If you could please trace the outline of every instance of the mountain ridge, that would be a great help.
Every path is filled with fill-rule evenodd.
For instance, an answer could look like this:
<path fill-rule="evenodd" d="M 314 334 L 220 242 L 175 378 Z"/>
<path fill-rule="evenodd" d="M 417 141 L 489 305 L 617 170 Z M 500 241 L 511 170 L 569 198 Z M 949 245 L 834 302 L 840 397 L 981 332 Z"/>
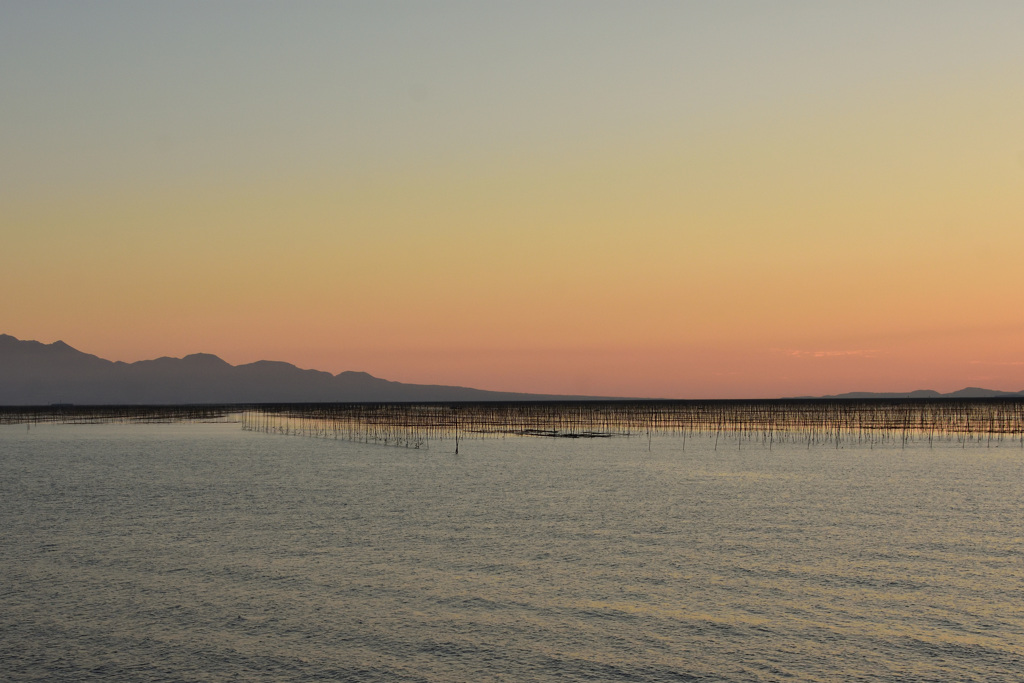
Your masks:
<path fill-rule="evenodd" d="M 1024 391 L 1010 392 L 973 387 L 967 387 L 956 391 L 943 393 L 932 390 L 917 390 L 910 392 L 849 392 L 840 394 L 806 398 L 839 399 L 887 399 L 968 398 L 1015 398 L 1024 397 Z"/>
<path fill-rule="evenodd" d="M 605 397 L 491 391 L 458 386 L 409 384 L 378 378 L 366 372 L 347 370 L 336 374 L 314 369 L 303 369 L 285 361 L 261 360 L 235 366 L 210 353 L 191 353 L 182 358 L 162 357 L 130 363 L 108 360 L 80 351 L 60 340 L 47 344 L 32 340 L 22 340 L 0 333 L 0 405 L 46 405 L 71 403 L 85 405 L 144 405 L 258 403 L 375 402 L 599 400 Z M 1009 398 L 1024 397 L 1024 391 L 1012 392 L 970 387 L 944 394 L 930 389 L 905 392 L 850 392 L 833 395 L 796 397 L 804 399 Z"/>
<path fill-rule="evenodd" d="M 20 340 L 10 335 L 0 333 L 0 405 L 40 405 L 63 404 L 100 405 L 140 405 L 316 402 L 383 402 L 577 400 L 591 397 L 492 391 L 457 386 L 408 384 L 375 377 L 363 371 L 344 371 L 334 375 L 324 371 L 300 368 L 287 362 L 264 360 L 234 366 L 214 354 L 194 353 L 180 358 L 164 357 L 133 362 L 111 361 L 80 351 L 61 341 L 45 344 L 32 340 Z"/>

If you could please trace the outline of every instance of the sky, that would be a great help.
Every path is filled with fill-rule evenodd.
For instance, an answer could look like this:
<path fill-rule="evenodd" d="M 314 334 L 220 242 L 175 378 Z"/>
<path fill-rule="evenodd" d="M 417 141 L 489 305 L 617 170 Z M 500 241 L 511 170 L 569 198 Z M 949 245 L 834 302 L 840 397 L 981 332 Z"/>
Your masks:
<path fill-rule="evenodd" d="M 674 398 L 753 398 L 978 386 L 1017 391 L 1024 386 L 1024 5 L 1014 1 L 700 2 L 394 2 L 0 1 L 0 332 L 45 342 L 60 340 L 102 358 L 129 361 L 207 351 L 235 364 L 270 358 L 331 372 L 358 369 L 390 380 L 526 392 Z"/>

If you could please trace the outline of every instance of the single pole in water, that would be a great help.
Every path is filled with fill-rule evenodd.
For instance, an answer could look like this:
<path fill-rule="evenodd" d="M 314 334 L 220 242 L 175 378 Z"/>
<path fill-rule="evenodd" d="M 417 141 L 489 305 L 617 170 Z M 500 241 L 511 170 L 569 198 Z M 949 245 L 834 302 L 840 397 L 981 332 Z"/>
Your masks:
<path fill-rule="evenodd" d="M 458 412 L 458 407 L 454 406 L 453 405 L 452 410 L 454 414 L 455 428 L 455 454 L 457 455 L 459 452 L 459 431 Z"/>

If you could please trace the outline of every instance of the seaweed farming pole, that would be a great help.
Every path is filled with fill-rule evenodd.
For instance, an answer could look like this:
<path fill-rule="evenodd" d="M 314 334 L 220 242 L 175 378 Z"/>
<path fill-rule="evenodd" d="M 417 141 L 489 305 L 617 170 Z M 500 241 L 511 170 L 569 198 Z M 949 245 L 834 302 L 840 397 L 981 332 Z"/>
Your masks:
<path fill-rule="evenodd" d="M 192 422 L 235 422 L 244 408 L 235 404 L 214 405 L 210 404 L 188 405 L 102 405 L 98 406 L 59 404 L 48 406 L 0 406 L 0 424 L 94 424 Z"/>
<path fill-rule="evenodd" d="M 455 432 L 455 454 L 458 455 L 459 453 L 459 412 L 458 414 L 459 407 L 454 405 L 451 409 L 454 416 Z"/>
<path fill-rule="evenodd" d="M 750 401 L 620 401 L 357 404 L 285 404 L 250 406 L 243 418 L 243 429 L 280 434 L 313 436 L 417 448 L 433 439 L 454 439 L 457 453 L 468 435 L 481 439 L 506 435 L 577 438 L 642 435 L 650 439 L 655 435 L 708 436 L 713 443 L 760 443 L 770 449 L 781 443 L 806 443 L 807 447 L 825 445 L 840 448 L 849 443 L 907 445 L 919 441 L 956 441 L 962 445 L 975 440 L 994 446 L 1008 437 L 1024 443 L 1024 399 L 883 399 L 849 400 L 795 399 Z"/>

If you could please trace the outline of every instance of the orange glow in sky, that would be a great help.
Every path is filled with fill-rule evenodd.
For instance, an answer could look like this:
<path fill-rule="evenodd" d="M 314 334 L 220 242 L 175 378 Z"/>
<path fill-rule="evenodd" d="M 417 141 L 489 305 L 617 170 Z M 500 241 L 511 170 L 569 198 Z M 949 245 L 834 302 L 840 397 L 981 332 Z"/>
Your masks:
<path fill-rule="evenodd" d="M 684 398 L 771 397 L 866 391 L 1024 389 L 1024 86 L 1024 6 L 1019 3 L 572 3 L 234 5 L 184 2 L 167 4 L 11 5 L 0 25 L 0 83 L 5 102 L 0 139 L 1 333 L 48 342 L 60 339 L 85 352 L 124 361 L 209 351 L 235 364 L 270 358 L 333 372 L 360 370 L 392 380 L 525 392 Z"/>

